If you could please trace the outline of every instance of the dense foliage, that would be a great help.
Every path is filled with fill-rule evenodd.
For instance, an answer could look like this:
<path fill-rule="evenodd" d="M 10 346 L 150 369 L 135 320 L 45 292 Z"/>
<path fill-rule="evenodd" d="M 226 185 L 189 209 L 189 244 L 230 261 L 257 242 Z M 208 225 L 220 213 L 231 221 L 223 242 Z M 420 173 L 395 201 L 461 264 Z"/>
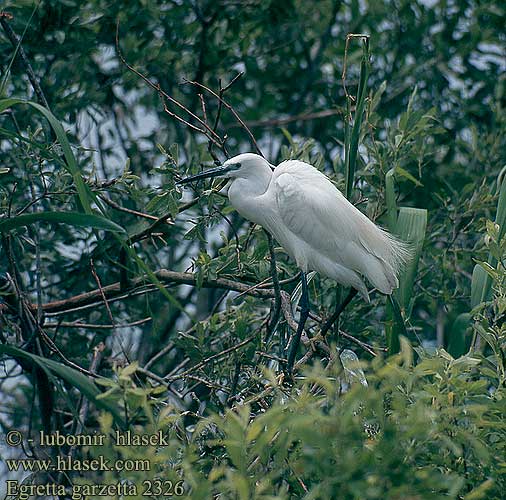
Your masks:
<path fill-rule="evenodd" d="M 504 268 L 506 219 L 505 4 L 497 1 L 260 1 L 196 0 L 109 2 L 101 0 L 6 1 L 0 27 L 0 353 L 3 359 L 1 428 L 74 432 L 129 426 L 142 433 L 162 429 L 171 439 L 170 447 L 105 451 L 147 456 L 156 465 L 152 474 L 176 481 L 183 477 L 190 498 L 349 498 L 505 498 L 506 289 Z M 417 256 L 403 277 L 397 297 L 402 311 L 393 311 L 379 292 L 372 292 L 370 305 L 355 298 L 331 336 L 318 338 L 319 327 L 345 295 L 332 281 L 315 275 L 310 280 L 311 317 L 293 384 L 282 372 L 300 298 L 297 267 L 260 227 L 250 224 L 232 211 L 219 181 L 198 184 L 183 192 L 176 180 L 239 153 L 259 150 L 274 164 L 288 158 L 302 158 L 326 173 L 370 217 L 412 243 Z M 354 384 L 357 368 L 340 361 L 344 349 L 352 349 L 362 362 L 368 385 Z M 119 477 L 75 476 L 58 481 L 111 481 Z M 121 478 L 141 482 L 147 474 L 122 473 Z M 281 281 L 281 297 L 273 283 L 274 275 Z"/>

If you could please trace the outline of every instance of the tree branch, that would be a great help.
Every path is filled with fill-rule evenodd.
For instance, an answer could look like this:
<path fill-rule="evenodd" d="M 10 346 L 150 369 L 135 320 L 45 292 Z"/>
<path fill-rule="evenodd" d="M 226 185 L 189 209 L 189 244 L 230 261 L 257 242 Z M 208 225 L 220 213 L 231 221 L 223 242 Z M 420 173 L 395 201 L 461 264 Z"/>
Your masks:
<path fill-rule="evenodd" d="M 45 96 L 27 57 L 21 44 L 21 40 L 12 29 L 8 23 L 6 15 L 0 15 L 0 23 L 7 36 L 20 58 L 35 93 L 40 104 L 49 109 L 49 105 Z"/>
<path fill-rule="evenodd" d="M 120 281 L 106 286 L 65 299 L 46 303 L 42 305 L 44 312 L 49 313 L 60 312 L 69 310 L 103 300 L 103 295 L 108 299 L 125 293 L 125 289 L 121 289 Z M 249 295 L 261 298 L 268 299 L 274 298 L 274 291 L 271 289 L 252 289 L 250 286 L 237 281 L 223 278 L 215 279 L 204 279 L 201 286 L 204 288 L 217 288 L 240 292 L 244 292 Z M 155 276 L 164 283 L 185 284 L 195 286 L 197 285 L 197 279 L 195 274 L 179 272 L 163 269 L 154 272 Z M 147 276 L 143 276 L 132 280 L 132 285 L 127 291 L 133 291 L 138 288 L 144 286 L 149 280 Z M 37 309 L 37 304 L 28 304 L 29 309 L 33 311 Z M 0 311 L 8 306 L 0 305 Z"/>

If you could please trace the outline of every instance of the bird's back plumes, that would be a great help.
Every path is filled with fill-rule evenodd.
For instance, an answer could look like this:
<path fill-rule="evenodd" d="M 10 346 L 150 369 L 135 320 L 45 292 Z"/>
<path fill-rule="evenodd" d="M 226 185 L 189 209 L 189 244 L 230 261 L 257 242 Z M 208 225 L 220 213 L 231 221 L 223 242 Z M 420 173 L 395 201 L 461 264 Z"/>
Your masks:
<path fill-rule="evenodd" d="M 325 175 L 310 165 L 303 162 L 291 160 L 280 164 L 276 169 L 274 175 L 276 182 L 279 211 L 285 224 L 314 250 L 308 260 L 309 266 L 345 285 L 355 286 L 367 301 L 367 291 L 357 274 L 354 278 L 349 273 L 358 273 L 364 276 L 382 293 L 389 294 L 399 285 L 398 277 L 405 264 L 410 260 L 410 246 L 376 225 L 364 214 L 346 199 Z M 341 267 L 334 269 L 326 263 L 321 265 L 323 255 Z M 343 267 L 348 269 L 348 277 L 342 274 Z"/>
<path fill-rule="evenodd" d="M 362 254 L 360 260 L 360 267 L 359 271 L 382 293 L 389 294 L 399 286 L 399 275 L 411 258 L 412 252 L 410 245 L 390 233 L 375 225 L 368 219 L 369 225 L 368 231 L 364 231 L 361 235 L 360 241 L 368 255 Z"/>

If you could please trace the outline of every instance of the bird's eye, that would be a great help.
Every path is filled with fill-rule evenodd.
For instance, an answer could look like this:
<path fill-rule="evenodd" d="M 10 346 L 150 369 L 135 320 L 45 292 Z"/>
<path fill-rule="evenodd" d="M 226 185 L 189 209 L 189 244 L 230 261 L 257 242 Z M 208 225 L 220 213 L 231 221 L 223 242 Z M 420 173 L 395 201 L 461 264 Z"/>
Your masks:
<path fill-rule="evenodd" d="M 231 170 L 236 170 L 240 169 L 241 165 L 241 163 L 236 163 L 231 165 Z"/>

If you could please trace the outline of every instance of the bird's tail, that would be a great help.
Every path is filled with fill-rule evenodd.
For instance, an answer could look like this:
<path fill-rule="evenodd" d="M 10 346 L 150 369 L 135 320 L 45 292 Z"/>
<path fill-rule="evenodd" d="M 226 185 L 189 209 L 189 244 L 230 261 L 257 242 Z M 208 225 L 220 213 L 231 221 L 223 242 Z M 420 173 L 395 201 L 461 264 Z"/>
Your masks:
<path fill-rule="evenodd" d="M 387 231 L 380 229 L 388 241 L 390 259 L 389 262 L 398 278 L 399 274 L 412 259 L 414 250 L 413 245 L 400 239 Z"/>
<path fill-rule="evenodd" d="M 399 286 L 399 277 L 402 271 L 411 259 L 413 251 L 411 246 L 390 233 L 374 225 L 374 229 L 367 234 L 367 238 L 361 239 L 361 243 L 365 252 L 358 253 L 356 261 L 360 272 L 367 277 L 374 287 L 384 294 L 391 294 L 393 290 Z"/>
<path fill-rule="evenodd" d="M 382 234 L 385 248 L 381 254 L 376 256 L 381 264 L 383 271 L 382 287 L 378 287 L 373 281 L 373 283 L 378 289 L 384 293 L 389 294 L 399 286 L 399 276 L 403 270 L 413 257 L 413 247 L 408 243 L 391 234 L 383 229 L 379 228 Z"/>

